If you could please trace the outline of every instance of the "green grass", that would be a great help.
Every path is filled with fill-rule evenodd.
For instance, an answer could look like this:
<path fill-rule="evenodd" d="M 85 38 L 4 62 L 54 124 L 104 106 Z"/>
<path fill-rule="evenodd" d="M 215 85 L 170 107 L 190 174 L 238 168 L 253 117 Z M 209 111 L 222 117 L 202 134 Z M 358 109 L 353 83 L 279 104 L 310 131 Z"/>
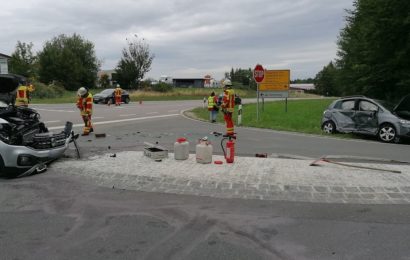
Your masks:
<path fill-rule="evenodd" d="M 77 99 L 77 92 L 75 91 L 65 91 L 63 95 L 64 96 L 52 98 L 33 98 L 30 103 L 33 104 L 51 104 L 70 103 L 75 103 Z"/>
<path fill-rule="evenodd" d="M 213 90 L 217 94 L 224 92 L 221 88 L 175 88 L 171 91 L 163 93 L 152 91 L 129 91 L 131 101 L 156 101 L 179 100 L 201 100 L 205 97 L 208 97 Z M 63 96 L 54 98 L 33 98 L 31 101 L 32 104 L 48 104 L 71 103 L 75 103 L 77 98 L 76 91 L 65 91 Z M 248 90 L 239 90 L 235 91 L 243 98 L 251 98 L 256 97 L 256 92 Z M 92 89 L 91 93 L 95 94 L 103 90 L 101 89 Z"/>
<path fill-rule="evenodd" d="M 262 111 L 262 107 L 260 103 L 259 122 L 257 119 L 256 104 L 247 104 L 243 105 L 242 114 L 242 125 L 246 126 L 279 130 L 317 134 L 322 134 L 321 127 L 321 119 L 324 111 L 333 100 L 329 99 L 310 99 L 308 100 L 289 100 L 288 103 L 287 112 L 285 112 L 285 101 L 265 102 L 264 111 Z M 209 120 L 209 111 L 202 108 L 197 108 L 192 111 L 198 118 L 205 120 Z M 223 123 L 223 113 L 218 113 L 217 121 Z M 237 111 L 235 111 L 234 116 L 235 123 L 237 120 Z"/>

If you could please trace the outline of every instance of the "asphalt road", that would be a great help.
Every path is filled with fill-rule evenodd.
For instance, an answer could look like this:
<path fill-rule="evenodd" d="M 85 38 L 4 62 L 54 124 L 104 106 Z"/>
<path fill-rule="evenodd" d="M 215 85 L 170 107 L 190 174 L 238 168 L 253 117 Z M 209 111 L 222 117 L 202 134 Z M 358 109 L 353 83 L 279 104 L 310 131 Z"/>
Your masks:
<path fill-rule="evenodd" d="M 228 199 L 139 192 L 99 187 L 85 180 L 50 172 L 16 180 L 0 180 L 0 259 L 20 259 L 194 259 L 233 260 L 278 259 L 408 259 L 410 252 L 408 244 L 410 240 L 410 205 L 362 205 L 330 204 Z"/>
<path fill-rule="evenodd" d="M 221 154 L 220 142 L 221 138 L 210 134 L 214 131 L 223 133 L 225 129 L 224 125 L 191 120 L 181 115 L 182 111 L 202 105 L 202 101 L 166 101 L 162 102 L 154 102 L 132 103 L 118 107 L 102 105 L 95 105 L 93 118 L 96 133 L 107 133 L 107 138 L 97 139 L 92 135 L 88 137 L 80 137 L 79 142 L 85 155 L 91 155 L 96 152 L 106 152 L 108 147 L 121 150 L 141 150 L 145 142 L 157 142 L 169 149 L 173 150 L 173 144 L 178 137 L 186 137 L 191 143 L 191 152 L 195 152 L 195 145 L 198 139 L 207 136 L 213 141 L 215 153 Z M 410 149 L 409 144 L 385 144 L 373 139 L 359 139 L 351 140 L 322 136 L 241 127 L 234 130 L 238 133 L 236 150 L 239 155 L 253 156 L 257 153 L 264 153 L 281 155 L 300 156 L 315 158 L 325 155 L 330 155 L 378 158 L 402 161 L 410 161 L 409 153 Z M 63 127 L 65 121 L 72 121 L 76 126 L 76 131 L 81 131 L 82 122 L 78 112 L 74 105 L 66 104 L 62 105 L 38 105 L 32 106 L 38 110 L 46 124 L 51 130 L 58 131 Z"/>
<path fill-rule="evenodd" d="M 58 173 L 51 169 L 45 173 L 25 178 L 8 180 L 0 179 L 0 259 L 236 259 L 408 259 L 410 252 L 408 245 L 410 238 L 410 205 L 362 205 L 230 199 L 226 199 L 125 190 L 103 187 L 83 174 L 77 175 Z M 96 105 L 94 117 L 96 132 L 108 134 L 106 138 L 80 137 L 79 144 L 84 157 L 100 153 L 129 150 L 141 150 L 145 141 L 157 142 L 169 148 L 178 137 L 185 136 L 190 140 L 192 153 L 197 139 L 214 131 L 223 132 L 225 126 L 190 120 L 180 115 L 180 111 L 203 103 L 196 101 L 180 101 L 176 102 L 145 102 L 141 105 L 134 103 L 119 108 Z M 408 160 L 409 145 L 386 144 L 364 140 L 344 140 L 299 134 L 244 128 L 238 128 L 238 153 L 251 156 L 257 152 L 262 152 L 315 157 L 326 154 L 350 155 Z M 66 120 L 72 120 L 81 130 L 81 119 L 74 105 L 36 105 L 49 128 L 59 132 Z M 216 152 L 220 153 L 219 138 L 213 136 Z M 68 150 L 68 156 L 73 156 L 73 150 Z"/>

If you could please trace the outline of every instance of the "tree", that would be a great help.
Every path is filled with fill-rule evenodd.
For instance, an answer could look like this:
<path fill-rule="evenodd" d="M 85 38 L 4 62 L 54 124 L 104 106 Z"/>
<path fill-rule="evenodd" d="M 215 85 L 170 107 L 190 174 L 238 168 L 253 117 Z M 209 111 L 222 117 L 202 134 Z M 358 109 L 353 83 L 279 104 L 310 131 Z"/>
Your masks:
<path fill-rule="evenodd" d="M 21 75 L 27 77 L 36 77 L 36 57 L 33 53 L 32 49 L 34 44 L 30 42 L 27 44 L 23 42 L 18 41 L 15 48 L 15 51 L 13 52 L 9 61 L 10 72 Z"/>
<path fill-rule="evenodd" d="M 61 82 L 64 87 L 69 90 L 75 90 L 82 86 L 90 88 L 95 87 L 97 78 L 97 74 L 100 64 L 96 56 L 93 43 L 87 40 L 83 39 L 80 35 L 76 34 L 69 36 L 62 34 L 45 43 L 43 50 L 38 54 L 39 60 L 39 74 L 41 82 L 49 83 L 55 81 Z"/>
<path fill-rule="evenodd" d="M 135 34 L 132 40 L 127 39 L 127 47 L 123 48 L 122 53 L 122 57 L 117 66 L 116 71 L 119 83 L 125 88 L 138 88 L 139 84 L 139 81 L 143 79 L 144 75 L 151 69 L 151 65 L 155 55 L 150 53 L 149 45 L 145 41 L 145 39 L 140 39 Z"/>
<path fill-rule="evenodd" d="M 230 72 L 225 72 L 225 77 L 230 79 L 235 88 L 247 88 L 256 89 L 256 84 L 253 79 L 253 75 L 252 70 L 251 68 L 246 69 L 238 68 L 234 69 L 232 67 Z"/>
<path fill-rule="evenodd" d="M 313 78 L 301 79 L 298 78 L 298 79 L 291 80 L 290 83 L 293 84 L 309 84 L 314 83 L 314 79 Z"/>
<path fill-rule="evenodd" d="M 98 80 L 98 83 L 101 88 L 105 88 L 104 89 L 109 87 L 110 85 L 110 80 L 108 75 L 106 74 L 102 74 Z"/>
<path fill-rule="evenodd" d="M 331 62 L 321 70 L 316 76 L 314 80 L 315 87 L 315 91 L 319 94 L 327 96 L 336 96 L 340 95 L 341 92 L 338 86 L 337 81 L 337 73 L 338 73 L 337 69 L 334 65 L 333 62 Z"/>
<path fill-rule="evenodd" d="M 340 69 L 340 79 L 343 84 L 343 94 L 362 94 L 377 98 L 394 100 L 398 99 L 402 96 L 409 93 L 410 77 L 410 2 L 399 0 L 354 0 L 354 9 L 349 11 L 346 20 L 347 24 L 340 34 L 338 42 L 339 47 L 337 65 Z"/>

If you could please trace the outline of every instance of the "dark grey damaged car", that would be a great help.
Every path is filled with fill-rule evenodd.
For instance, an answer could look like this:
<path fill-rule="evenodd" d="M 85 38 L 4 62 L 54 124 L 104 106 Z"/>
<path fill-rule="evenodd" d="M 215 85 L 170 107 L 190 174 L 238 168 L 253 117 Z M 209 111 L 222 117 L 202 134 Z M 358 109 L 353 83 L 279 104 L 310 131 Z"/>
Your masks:
<path fill-rule="evenodd" d="M 355 133 L 375 136 L 383 142 L 397 142 L 404 137 L 410 138 L 410 95 L 407 95 L 395 106 L 383 101 L 368 98 L 364 96 L 356 96 L 346 97 L 336 100 L 330 104 L 328 108 L 324 111 L 322 121 L 322 130 L 326 133 Z"/>
<path fill-rule="evenodd" d="M 44 123 L 40 121 L 40 115 L 33 109 L 26 107 L 18 107 L 14 106 L 15 92 L 19 84 L 20 77 L 8 74 L 0 74 L 0 176 L 11 177 L 18 177 L 44 171 L 50 162 L 62 156 L 70 143 L 78 137 L 71 130 L 72 124 L 68 121 L 64 131 L 57 133 L 49 132 Z"/>

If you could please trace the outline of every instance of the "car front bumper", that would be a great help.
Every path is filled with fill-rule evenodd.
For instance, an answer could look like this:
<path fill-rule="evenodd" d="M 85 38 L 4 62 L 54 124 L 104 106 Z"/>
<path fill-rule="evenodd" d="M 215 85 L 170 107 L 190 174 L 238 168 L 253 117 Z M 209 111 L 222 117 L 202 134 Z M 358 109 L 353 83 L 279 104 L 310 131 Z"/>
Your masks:
<path fill-rule="evenodd" d="M 64 145 L 58 147 L 46 149 L 36 149 L 29 147 L 25 146 L 21 146 L 9 145 L 1 141 L 0 142 L 0 154 L 5 167 L 4 174 L 8 175 L 12 174 L 17 176 L 21 174 L 46 164 L 61 157 L 64 153 L 68 147 L 71 140 L 70 136 L 65 139 Z"/>
<path fill-rule="evenodd" d="M 404 137 L 410 138 L 410 124 L 400 124 L 400 126 L 398 134 L 399 136 Z"/>

